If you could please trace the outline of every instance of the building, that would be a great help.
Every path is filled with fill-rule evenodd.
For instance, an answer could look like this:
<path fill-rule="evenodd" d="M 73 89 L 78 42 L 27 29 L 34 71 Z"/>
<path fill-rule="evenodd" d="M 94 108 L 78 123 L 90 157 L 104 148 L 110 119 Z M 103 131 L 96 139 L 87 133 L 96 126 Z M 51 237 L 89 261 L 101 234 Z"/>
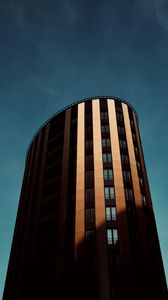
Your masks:
<path fill-rule="evenodd" d="M 28 149 L 25 170 L 7 275 L 3 300 L 52 299 L 79 299 L 118 300 L 122 299 L 137 300 L 155 299 L 167 300 L 167 289 L 156 227 L 142 149 L 138 126 L 138 117 L 132 106 L 124 100 L 113 97 L 96 97 L 79 101 L 69 106 L 57 113 L 42 126 L 35 135 Z"/>

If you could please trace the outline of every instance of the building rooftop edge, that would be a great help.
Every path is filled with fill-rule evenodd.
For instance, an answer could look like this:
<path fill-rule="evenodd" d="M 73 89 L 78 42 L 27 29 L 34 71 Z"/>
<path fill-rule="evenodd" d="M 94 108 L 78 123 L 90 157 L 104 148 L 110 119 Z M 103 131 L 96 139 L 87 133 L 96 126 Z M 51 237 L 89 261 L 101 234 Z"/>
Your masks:
<path fill-rule="evenodd" d="M 30 142 L 27 149 L 25 159 L 27 160 L 28 153 L 31 145 L 33 141 L 37 135 L 46 124 L 47 126 L 47 122 L 48 123 L 56 116 L 69 108 L 73 107 L 73 106 L 83 102 L 90 101 L 88 100 L 104 99 L 102 98 L 116 100 L 124 103 L 128 105 L 134 112 L 136 116 L 138 123 L 139 123 L 138 115 L 136 111 L 132 105 L 127 101 L 121 98 L 114 96 L 95 96 L 91 97 L 85 98 L 75 101 L 59 110 L 55 113 L 49 117 L 49 119 L 42 124 L 34 134 L 30 141 Z"/>

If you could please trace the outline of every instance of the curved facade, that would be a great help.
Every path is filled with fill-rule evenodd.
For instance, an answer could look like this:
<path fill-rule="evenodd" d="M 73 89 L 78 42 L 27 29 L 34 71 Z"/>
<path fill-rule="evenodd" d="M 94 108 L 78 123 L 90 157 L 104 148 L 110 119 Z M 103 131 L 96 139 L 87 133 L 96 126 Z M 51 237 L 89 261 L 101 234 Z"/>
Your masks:
<path fill-rule="evenodd" d="M 149 188 L 138 127 L 137 115 L 132 106 L 123 100 L 112 97 L 97 97 L 80 101 L 59 112 L 45 123 L 35 135 L 28 150 L 24 177 L 9 264 L 3 300 L 44 299 L 97 299 L 101 300 L 140 299 L 167 300 L 167 289 Z"/>

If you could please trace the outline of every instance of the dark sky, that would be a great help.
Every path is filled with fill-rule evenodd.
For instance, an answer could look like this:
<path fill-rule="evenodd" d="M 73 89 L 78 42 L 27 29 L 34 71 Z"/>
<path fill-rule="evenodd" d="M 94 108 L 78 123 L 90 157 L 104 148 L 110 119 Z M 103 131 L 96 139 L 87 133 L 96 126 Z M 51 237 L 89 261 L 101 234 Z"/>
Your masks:
<path fill-rule="evenodd" d="M 0 0 L 0 152 L 0 279 L 0 298 L 2 294 L 17 209 L 24 167 L 25 153 L 32 136 L 41 124 L 59 109 L 68 104 L 79 99 L 97 95 L 112 95 L 126 99 L 135 107 L 139 116 L 141 134 L 156 218 L 161 247 L 166 273 L 168 279 L 168 203 L 167 199 L 168 189 L 167 155 L 168 151 L 168 141 L 167 136 L 168 124 L 167 120 L 168 110 L 168 0 L 49 0 Z"/>

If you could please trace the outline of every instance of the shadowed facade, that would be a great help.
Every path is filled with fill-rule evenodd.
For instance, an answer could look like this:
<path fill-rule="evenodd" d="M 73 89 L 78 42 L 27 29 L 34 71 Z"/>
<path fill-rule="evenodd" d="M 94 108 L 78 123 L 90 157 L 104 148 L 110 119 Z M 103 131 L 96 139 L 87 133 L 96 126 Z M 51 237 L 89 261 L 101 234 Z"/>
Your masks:
<path fill-rule="evenodd" d="M 69 297 L 76 299 L 118 300 L 123 299 L 154 299 L 167 300 L 167 288 L 156 227 L 148 182 L 138 126 L 137 114 L 130 104 L 123 100 L 113 97 L 96 97 L 78 101 L 55 115 L 42 126 L 34 137 L 28 150 L 25 170 L 9 263 L 4 293 L 3 300 L 40 299 L 65 299 Z"/>

